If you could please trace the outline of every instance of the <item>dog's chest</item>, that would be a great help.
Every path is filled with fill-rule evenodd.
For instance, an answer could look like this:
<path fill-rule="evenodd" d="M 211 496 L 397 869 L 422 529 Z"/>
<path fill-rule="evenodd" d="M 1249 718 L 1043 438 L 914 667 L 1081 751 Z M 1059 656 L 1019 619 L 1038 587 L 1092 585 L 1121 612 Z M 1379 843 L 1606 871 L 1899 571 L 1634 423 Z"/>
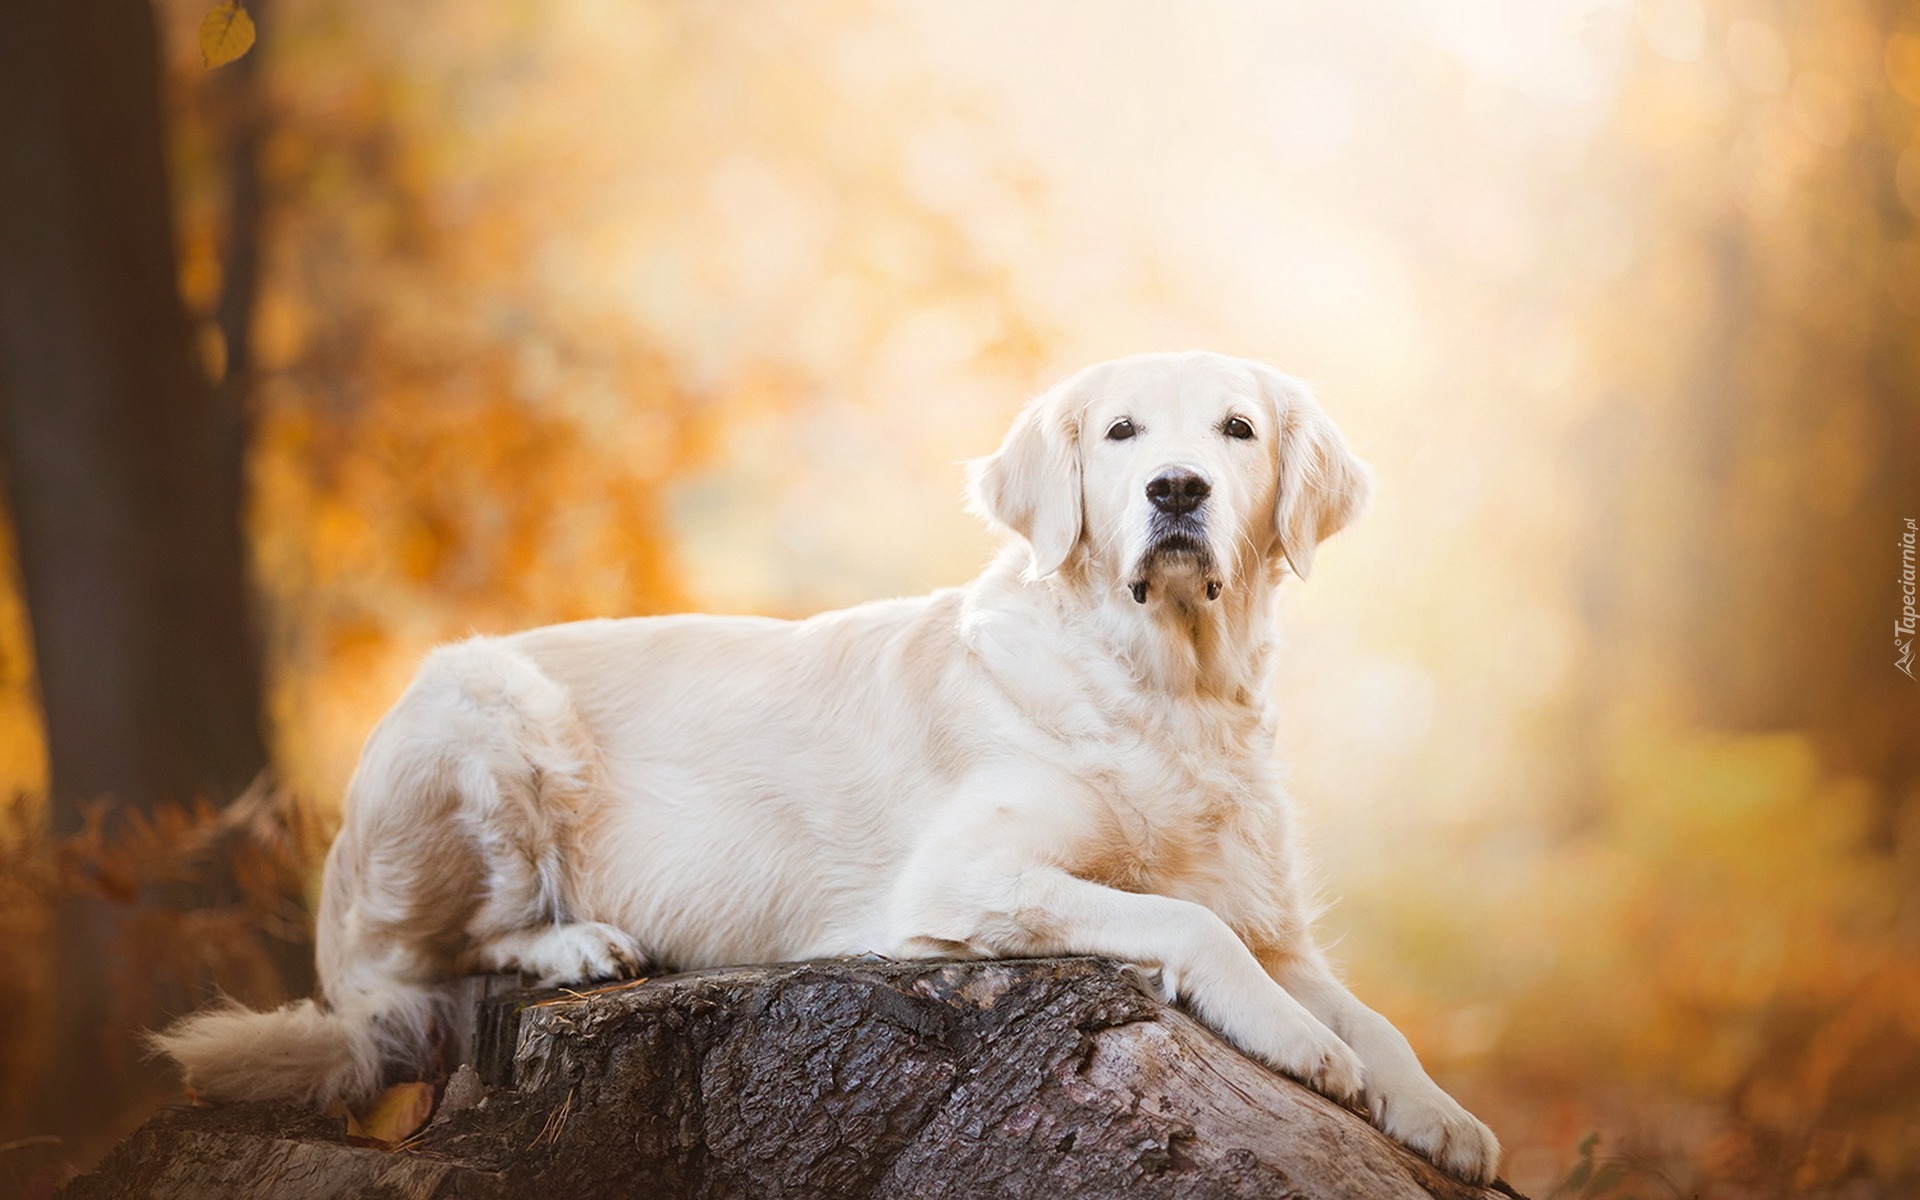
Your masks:
<path fill-rule="evenodd" d="M 1083 849 L 1076 873 L 1112 886 L 1141 891 L 1177 891 L 1180 883 L 1211 874 L 1241 830 L 1245 816 L 1264 802 L 1270 790 L 1267 739 L 1256 716 L 1239 712 L 1168 710 L 1135 714 L 1112 731 L 1089 778 L 1099 803 L 1095 832 Z"/>

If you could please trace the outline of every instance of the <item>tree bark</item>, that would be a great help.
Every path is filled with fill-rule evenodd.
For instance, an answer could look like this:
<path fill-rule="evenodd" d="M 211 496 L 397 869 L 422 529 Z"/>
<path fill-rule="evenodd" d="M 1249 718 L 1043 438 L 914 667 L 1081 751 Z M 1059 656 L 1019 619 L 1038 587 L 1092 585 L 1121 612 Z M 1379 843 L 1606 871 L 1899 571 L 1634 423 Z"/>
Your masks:
<path fill-rule="evenodd" d="M 257 642 L 251 624 L 241 524 L 241 460 L 233 451 L 232 422 L 207 379 L 178 289 L 174 229 L 165 162 L 157 33 L 149 5 L 113 0 L 20 6 L 0 47 L 0 422 L 47 729 L 55 832 L 77 828 L 81 802 L 107 795 L 124 804 L 238 792 L 265 766 Z"/>
<path fill-rule="evenodd" d="M 252 629 L 241 524 L 241 464 L 233 424 L 206 376 L 180 295 L 165 150 L 158 34 L 151 6 L 142 0 L 76 0 L 11 6 L 0 45 L 0 440 L 32 633 L 50 766 L 49 826 L 57 836 L 79 828 L 91 800 L 139 809 L 163 800 L 236 794 L 265 767 L 258 643 Z M 126 1050 L 110 1043 L 108 964 L 117 916 L 100 902 L 81 899 L 57 913 L 62 1077 L 75 1083 L 48 1096 L 47 1115 L 57 1129 L 83 1126 L 114 1090 Z"/>
<path fill-rule="evenodd" d="M 714 971 L 575 992 L 508 993 L 480 1001 L 468 1054 L 491 1090 L 450 1089 L 426 1130 L 396 1148 L 347 1137 L 342 1119 L 269 1106 L 169 1110 L 152 1120 L 66 1193 L 70 1200 L 147 1196 L 319 1198 L 385 1194 L 419 1197 L 901 1197 L 1212 1198 L 1289 1196 L 1297 1200 L 1490 1200 L 1497 1193 L 1458 1182 L 1377 1132 L 1363 1117 L 1259 1066 L 1144 989 L 1133 969 L 1090 958 L 942 963 L 855 960 Z"/>

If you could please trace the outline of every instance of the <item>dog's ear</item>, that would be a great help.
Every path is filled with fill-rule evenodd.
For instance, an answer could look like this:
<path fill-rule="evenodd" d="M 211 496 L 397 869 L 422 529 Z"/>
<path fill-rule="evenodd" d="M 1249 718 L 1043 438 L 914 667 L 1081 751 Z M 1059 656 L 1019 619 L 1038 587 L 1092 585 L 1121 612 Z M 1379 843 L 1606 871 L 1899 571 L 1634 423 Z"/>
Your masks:
<path fill-rule="evenodd" d="M 1344 438 L 1302 383 L 1275 372 L 1263 373 L 1272 376 L 1265 381 L 1276 408 L 1278 470 L 1275 511 L 1277 547 L 1299 579 L 1307 579 L 1318 544 L 1350 523 L 1364 507 L 1372 486 L 1370 469 L 1353 455 Z"/>
<path fill-rule="evenodd" d="M 989 522 L 1025 538 L 1033 551 L 1027 577 L 1035 580 L 1053 574 L 1067 561 L 1081 537 L 1083 522 L 1082 480 L 1079 443 L 1079 407 L 1073 403 L 1078 377 L 1059 385 L 1030 402 L 1017 418 L 996 453 L 968 464 L 968 507 Z"/>

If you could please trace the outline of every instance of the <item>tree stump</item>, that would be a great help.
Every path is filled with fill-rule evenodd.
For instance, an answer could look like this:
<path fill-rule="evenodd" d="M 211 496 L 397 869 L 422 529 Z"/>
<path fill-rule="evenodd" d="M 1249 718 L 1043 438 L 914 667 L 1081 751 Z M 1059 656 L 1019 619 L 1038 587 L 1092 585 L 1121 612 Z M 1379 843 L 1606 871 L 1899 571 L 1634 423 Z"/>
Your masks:
<path fill-rule="evenodd" d="M 1488 1200 L 1500 1193 L 1465 1185 L 1383 1136 L 1362 1117 L 1249 1060 L 1178 1009 L 1158 1001 L 1132 968 L 1098 959 L 939 962 L 844 960 L 725 969 L 610 985 L 587 991 L 518 991 L 479 998 L 467 1053 L 480 1078 L 463 1071 L 424 1130 L 394 1147 L 346 1135 L 344 1120 L 270 1105 L 165 1109 L 64 1192 L 72 1200 L 139 1198 L 526 1197 L 776 1198 L 873 1197 L 1294 1198 L 1298 1200 Z"/>

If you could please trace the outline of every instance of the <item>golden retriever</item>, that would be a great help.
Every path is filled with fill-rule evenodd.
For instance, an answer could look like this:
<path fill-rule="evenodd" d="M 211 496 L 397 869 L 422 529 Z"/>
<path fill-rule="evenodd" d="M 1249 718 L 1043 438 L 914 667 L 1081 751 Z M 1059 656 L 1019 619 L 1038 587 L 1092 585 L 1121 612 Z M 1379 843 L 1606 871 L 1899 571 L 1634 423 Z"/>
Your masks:
<path fill-rule="evenodd" d="M 217 1098 L 362 1099 L 393 1069 L 419 1062 L 451 976 L 515 970 L 551 983 L 621 975 L 653 963 L 682 969 L 878 952 L 895 958 L 1096 954 L 1140 964 L 1246 1053 L 1340 1101 L 1365 1104 L 1382 1130 L 1468 1180 L 1492 1179 L 1500 1151 L 1492 1134 L 1427 1077 L 1402 1035 L 1340 984 L 1314 942 L 1276 765 L 1270 692 L 1277 588 L 1287 573 L 1306 578 L 1318 545 L 1357 515 L 1370 477 L 1302 384 L 1262 364 L 1198 352 L 1139 356 L 1086 368 L 1028 404 L 998 450 L 969 471 L 972 508 L 1012 537 L 970 585 L 793 621 L 690 615 L 572 623 L 438 648 L 366 742 L 326 867 L 317 937 L 322 998 L 262 1014 L 228 1006 L 191 1016 L 157 1039 L 202 1094 Z"/>

